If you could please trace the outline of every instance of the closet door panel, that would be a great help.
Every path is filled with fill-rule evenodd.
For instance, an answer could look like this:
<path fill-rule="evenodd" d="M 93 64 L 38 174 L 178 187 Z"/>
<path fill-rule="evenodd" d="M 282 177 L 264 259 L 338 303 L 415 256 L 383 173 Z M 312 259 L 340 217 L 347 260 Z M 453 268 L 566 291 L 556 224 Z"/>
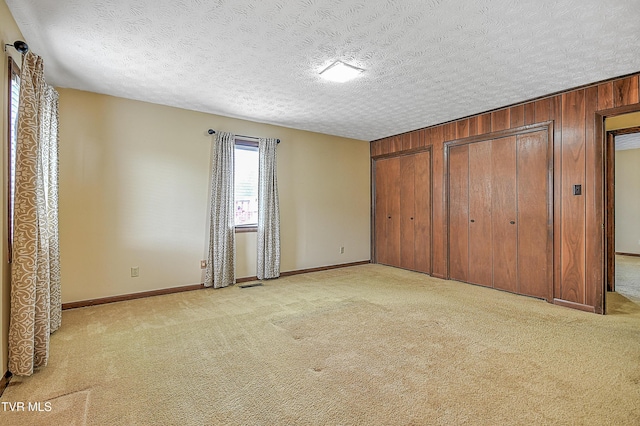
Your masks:
<path fill-rule="evenodd" d="M 469 144 L 469 271 L 468 282 L 492 287 L 492 184 L 491 173 L 492 167 L 491 154 L 492 150 L 491 141 Z"/>
<path fill-rule="evenodd" d="M 415 240 L 415 270 L 426 273 L 431 273 L 431 174 L 431 151 L 426 151 L 415 155 L 415 161 L 414 165 L 415 173 L 415 187 L 414 191 L 415 197 L 415 214 L 414 218 Z"/>
<path fill-rule="evenodd" d="M 550 284 L 550 267 L 549 254 L 551 249 L 549 231 L 550 218 L 549 213 L 548 156 L 547 132 L 537 132 L 517 136 L 517 158 L 518 180 L 517 184 L 518 204 L 518 271 L 519 293 L 532 296 L 550 299 L 552 297 Z"/>
<path fill-rule="evenodd" d="M 389 169 L 387 193 L 387 210 L 388 214 L 387 221 L 386 235 L 387 245 L 387 264 L 393 266 L 400 266 L 400 247 L 401 241 L 400 234 L 401 230 L 400 209 L 400 158 L 392 158 L 388 160 L 389 162 Z"/>
<path fill-rule="evenodd" d="M 387 165 L 389 160 L 376 160 L 375 165 L 375 214 L 374 218 L 375 222 L 375 255 L 377 263 L 387 264 L 387 240 L 386 236 L 387 220 L 387 205 L 388 179 L 389 169 Z"/>
<path fill-rule="evenodd" d="M 391 158 L 376 161 L 376 212 L 375 216 L 376 222 L 376 258 L 378 263 L 395 266 L 399 266 L 400 262 L 400 196 L 399 192 L 400 176 L 400 164 L 398 158 Z"/>
<path fill-rule="evenodd" d="M 449 198 L 449 275 L 453 280 L 468 281 L 469 254 L 468 249 L 469 237 L 469 149 L 468 145 L 450 147 L 448 152 Z"/>
<path fill-rule="evenodd" d="M 517 292 L 517 220 L 516 201 L 517 197 L 516 190 L 516 136 L 492 140 L 492 159 L 491 163 L 492 171 L 492 217 L 493 239 L 492 253 L 493 261 L 493 287 L 512 292 Z"/>
<path fill-rule="evenodd" d="M 400 261 L 399 266 L 406 269 L 415 269 L 415 241 L 414 224 L 415 220 L 414 216 L 415 212 L 414 206 L 415 200 L 415 195 L 414 191 L 415 185 L 414 179 L 415 173 L 415 157 L 412 155 L 400 157 L 400 235 Z"/>

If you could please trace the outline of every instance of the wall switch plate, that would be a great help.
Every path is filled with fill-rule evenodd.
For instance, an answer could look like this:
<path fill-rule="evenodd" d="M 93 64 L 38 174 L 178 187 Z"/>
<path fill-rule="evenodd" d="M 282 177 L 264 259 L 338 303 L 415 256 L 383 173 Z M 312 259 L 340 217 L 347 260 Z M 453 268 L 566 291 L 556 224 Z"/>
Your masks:
<path fill-rule="evenodd" d="M 574 185 L 573 186 L 573 195 L 582 195 L 582 185 L 578 184 Z"/>
<path fill-rule="evenodd" d="M 201 260 L 200 265 L 201 269 L 205 269 L 207 265 L 207 261 L 205 260 Z"/>
<path fill-rule="evenodd" d="M 139 267 L 136 266 L 131 268 L 131 277 L 139 277 Z"/>

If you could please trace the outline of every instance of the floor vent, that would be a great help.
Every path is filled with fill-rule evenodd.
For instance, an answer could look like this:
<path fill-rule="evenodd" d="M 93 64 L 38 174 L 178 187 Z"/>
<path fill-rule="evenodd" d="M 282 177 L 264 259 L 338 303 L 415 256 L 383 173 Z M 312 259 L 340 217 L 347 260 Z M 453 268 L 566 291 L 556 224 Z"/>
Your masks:
<path fill-rule="evenodd" d="M 239 285 L 240 288 L 248 288 L 252 287 L 263 286 L 263 284 L 261 283 L 253 283 L 249 284 Z"/>

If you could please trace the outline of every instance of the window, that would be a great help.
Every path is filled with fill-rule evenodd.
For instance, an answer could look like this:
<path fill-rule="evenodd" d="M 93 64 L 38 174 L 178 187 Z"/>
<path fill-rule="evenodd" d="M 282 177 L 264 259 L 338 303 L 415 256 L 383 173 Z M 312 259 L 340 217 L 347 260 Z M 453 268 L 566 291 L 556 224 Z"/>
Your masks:
<path fill-rule="evenodd" d="M 17 141 L 17 123 L 20 87 L 20 71 L 17 65 L 10 56 L 9 61 L 8 114 L 8 122 L 9 150 L 8 157 L 9 161 L 8 168 L 8 224 L 9 224 L 8 235 L 9 242 L 8 247 L 8 262 L 12 261 L 13 226 L 14 222 L 13 216 L 15 196 L 15 172 Z"/>
<path fill-rule="evenodd" d="M 256 230 L 258 219 L 258 175 L 259 163 L 258 144 L 254 142 L 242 140 L 236 140 L 235 148 L 234 181 L 234 190 L 235 220 L 236 230 L 242 230 L 249 231 Z"/>

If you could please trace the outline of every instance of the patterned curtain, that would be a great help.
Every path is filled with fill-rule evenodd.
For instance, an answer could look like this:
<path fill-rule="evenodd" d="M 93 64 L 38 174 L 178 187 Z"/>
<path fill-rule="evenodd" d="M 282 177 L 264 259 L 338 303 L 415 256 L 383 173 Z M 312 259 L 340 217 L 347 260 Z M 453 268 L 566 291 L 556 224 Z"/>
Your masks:
<path fill-rule="evenodd" d="M 257 264 L 257 279 L 268 279 L 280 277 L 280 225 L 277 180 L 277 139 L 268 139 L 260 138 L 259 143 L 259 184 L 258 199 Z"/>
<path fill-rule="evenodd" d="M 47 365 L 50 334 L 59 328 L 61 321 L 60 277 L 58 227 L 58 93 L 44 81 L 43 60 L 38 56 L 29 51 L 24 57 L 21 78 L 17 139 L 13 252 L 9 341 L 9 371 L 17 375 L 31 375 L 35 368 Z"/>
<path fill-rule="evenodd" d="M 235 283 L 235 234 L 234 211 L 234 162 L 235 134 L 220 132 L 216 134 L 213 150 L 211 185 L 210 230 L 208 257 L 204 286 L 209 287 L 220 288 Z"/>

